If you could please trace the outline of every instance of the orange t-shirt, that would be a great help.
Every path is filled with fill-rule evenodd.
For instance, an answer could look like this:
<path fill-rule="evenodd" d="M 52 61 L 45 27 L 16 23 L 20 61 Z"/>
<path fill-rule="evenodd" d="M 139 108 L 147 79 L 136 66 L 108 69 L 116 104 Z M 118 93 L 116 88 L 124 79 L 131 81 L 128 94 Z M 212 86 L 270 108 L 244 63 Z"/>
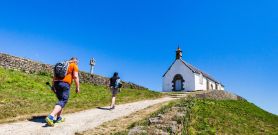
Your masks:
<path fill-rule="evenodd" d="M 78 66 L 74 63 L 70 63 L 68 69 L 67 74 L 63 80 L 62 81 L 67 83 L 71 85 L 72 84 L 73 76 L 74 72 L 78 72 Z"/>

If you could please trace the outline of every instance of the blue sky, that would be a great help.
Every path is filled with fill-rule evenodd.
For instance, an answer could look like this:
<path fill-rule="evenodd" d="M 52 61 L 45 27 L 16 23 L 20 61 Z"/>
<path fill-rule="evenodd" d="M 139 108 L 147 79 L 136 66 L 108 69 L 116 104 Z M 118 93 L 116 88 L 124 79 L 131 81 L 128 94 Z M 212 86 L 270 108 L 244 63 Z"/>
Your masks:
<path fill-rule="evenodd" d="M 89 71 L 89 58 L 94 57 L 97 61 L 95 73 L 106 76 L 111 76 L 114 71 L 118 71 L 124 80 L 131 81 L 155 90 L 161 90 L 162 82 L 161 77 L 175 58 L 175 52 L 178 43 L 184 52 L 183 59 L 210 74 L 225 84 L 227 90 L 238 94 L 246 98 L 251 102 L 273 113 L 278 114 L 278 92 L 277 88 L 278 64 L 278 1 L 274 0 L 263 1 L 243 0 L 224 1 L 220 0 L 203 1 L 199 0 L 177 0 L 173 1 L 163 0 L 145 0 L 135 1 L 125 0 L 111 1 L 107 0 L 97 1 L 76 1 L 72 0 L 50 1 L 18 1 L 11 0 L 0 2 L 0 51 L 14 55 L 29 58 L 46 63 L 53 64 L 58 61 L 67 59 L 72 56 L 78 57 L 80 61 L 80 70 Z"/>

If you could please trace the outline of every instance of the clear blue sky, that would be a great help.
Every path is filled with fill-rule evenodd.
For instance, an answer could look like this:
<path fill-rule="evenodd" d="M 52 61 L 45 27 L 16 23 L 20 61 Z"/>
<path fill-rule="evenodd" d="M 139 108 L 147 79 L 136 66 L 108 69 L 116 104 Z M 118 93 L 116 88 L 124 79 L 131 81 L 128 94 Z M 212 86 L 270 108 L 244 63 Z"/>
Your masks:
<path fill-rule="evenodd" d="M 97 61 L 95 73 L 106 76 L 111 76 L 114 71 L 118 71 L 123 79 L 140 84 L 155 90 L 161 90 L 163 74 L 174 60 L 177 43 L 184 51 L 184 60 L 205 71 L 224 83 L 227 90 L 239 94 L 259 106 L 273 113 L 278 114 L 278 59 L 278 0 L 261 1 L 251 0 L 235 0 L 231 1 L 215 0 L 206 1 L 194 0 L 144 0 L 136 1 L 126 0 L 76 1 L 72 0 L 18 1 L 10 0 L 0 2 L 0 51 L 14 55 L 29 58 L 51 64 L 67 59 L 72 56 L 80 58 L 80 70 L 89 71 L 89 59 L 94 56 Z"/>

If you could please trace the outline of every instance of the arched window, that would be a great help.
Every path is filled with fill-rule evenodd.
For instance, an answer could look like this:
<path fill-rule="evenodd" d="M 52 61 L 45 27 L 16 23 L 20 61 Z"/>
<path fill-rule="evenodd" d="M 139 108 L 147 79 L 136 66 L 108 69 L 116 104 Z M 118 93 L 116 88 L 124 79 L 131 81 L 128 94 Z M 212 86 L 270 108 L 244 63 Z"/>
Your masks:
<path fill-rule="evenodd" d="M 172 82 L 173 84 L 173 91 L 180 91 L 184 90 L 184 83 L 183 85 L 184 81 L 183 77 L 179 74 L 176 74 L 178 75 L 174 75 L 176 76 L 174 77 Z"/>

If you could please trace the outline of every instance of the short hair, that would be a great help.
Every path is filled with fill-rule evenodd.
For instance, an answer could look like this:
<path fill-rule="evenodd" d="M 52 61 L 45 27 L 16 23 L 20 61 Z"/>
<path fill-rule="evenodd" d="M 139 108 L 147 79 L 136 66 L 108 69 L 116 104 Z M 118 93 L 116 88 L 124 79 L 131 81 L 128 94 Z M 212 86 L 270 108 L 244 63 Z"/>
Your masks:
<path fill-rule="evenodd" d="M 118 76 L 118 72 L 115 72 L 113 76 Z"/>
<path fill-rule="evenodd" d="M 77 60 L 79 60 L 75 57 L 72 57 L 70 60 L 72 61 Z"/>

